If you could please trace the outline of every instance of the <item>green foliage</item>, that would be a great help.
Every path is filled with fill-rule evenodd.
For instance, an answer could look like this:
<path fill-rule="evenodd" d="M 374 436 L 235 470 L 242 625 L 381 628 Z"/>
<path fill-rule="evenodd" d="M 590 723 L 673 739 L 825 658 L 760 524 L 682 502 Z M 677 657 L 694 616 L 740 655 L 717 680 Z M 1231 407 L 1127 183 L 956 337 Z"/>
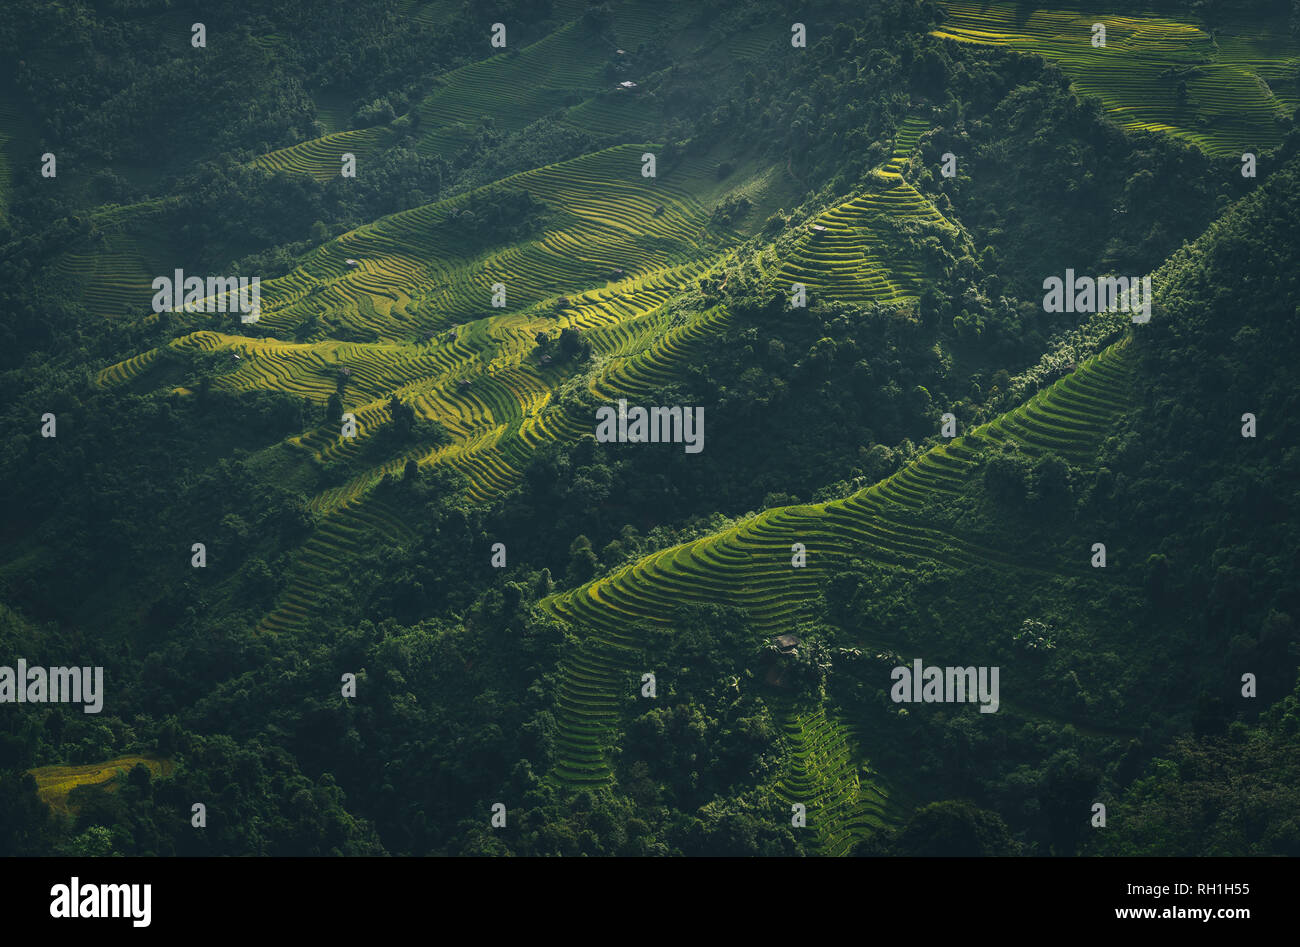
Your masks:
<path fill-rule="evenodd" d="M 1089 854 L 1123 856 L 1159 854 L 1163 856 L 1296 856 L 1300 851 L 1300 824 L 1297 820 L 1300 749 L 1300 694 L 1293 694 L 1274 705 L 1257 726 L 1235 721 L 1224 736 L 1180 737 L 1167 752 L 1151 762 L 1144 775 L 1133 782 L 1111 808 L 1106 831 L 1096 833 L 1087 850 Z"/>
<path fill-rule="evenodd" d="M 0 854 L 92 855 L 1295 854 L 1296 462 L 1297 141 L 1280 118 L 1253 181 L 1236 164 L 1151 133 L 1125 134 L 1057 68 L 1029 56 L 938 39 L 936 4 L 813 2 L 800 9 L 814 47 L 796 54 L 768 30 L 781 5 L 497 2 L 401 11 L 391 1 L 288 3 L 211 17 L 207 52 L 160 13 L 19 2 L 0 25 L 16 132 L 0 108 L 0 149 L 59 153 L 58 179 L 13 174 L 0 234 L 0 483 L 0 654 L 110 667 L 115 696 L 101 717 L 60 705 L 0 716 Z M 149 279 L 183 259 L 185 270 L 262 275 L 268 306 L 257 326 L 147 312 Z M 1149 326 L 1044 315 L 1040 281 L 1065 269 L 1156 275 L 1157 311 Z M 1010 688 L 998 715 L 952 706 L 899 707 L 888 698 L 889 669 L 920 654 L 929 662 L 1001 665 Z M 623 395 L 647 404 L 706 406 L 707 451 L 594 441 L 593 409 Z M 156 755 L 176 760 L 170 773 L 135 767 L 50 814 L 26 770 Z M 1157 74 L 1186 122 L 1208 93 L 1198 65 Z M 1179 16 L 1232 17 L 1225 3 L 1162 3 Z M 1117 800 L 1106 835 L 1087 831 L 1094 800 Z M 510 49 L 491 51 L 482 23 L 510 23 Z M 485 813 L 504 798 L 511 832 L 491 830 Z M 1088 549 L 1104 539 L 1111 557 L 1105 572 L 1088 566 Z M 1239 698 L 1241 668 L 1259 674 L 1259 698 Z M 193 800 L 209 800 L 208 830 L 189 827 Z M 508 309 L 488 310 L 487 287 L 507 283 Z M 656 180 L 636 173 L 645 149 L 659 156 Z M 937 437 L 945 412 L 958 418 L 958 441 Z M 809 285 L 809 307 L 789 306 L 794 280 Z M 343 671 L 357 674 L 360 699 L 339 694 Z M 955 180 L 936 171 L 947 151 L 961 157 Z M 359 418 L 359 438 L 338 436 L 343 412 Z M 808 803 L 809 829 L 790 826 L 794 802 Z M 362 172 L 345 180 L 337 159 L 351 150 Z M 44 412 L 58 415 L 58 438 L 39 436 Z M 1238 436 L 1245 411 L 1258 417 L 1258 438 Z M 808 542 L 806 568 L 790 565 L 794 541 Z M 508 546 L 508 568 L 490 567 L 495 542 Z M 207 568 L 190 567 L 193 542 L 206 544 Z"/>
<path fill-rule="evenodd" d="M 875 856 L 938 857 L 994 857 L 1020 854 L 1020 848 L 1001 818 L 995 813 L 980 809 L 968 802 L 944 801 L 925 805 L 917 809 L 905 826 L 896 832 L 885 830 L 859 846 L 855 854 Z"/>

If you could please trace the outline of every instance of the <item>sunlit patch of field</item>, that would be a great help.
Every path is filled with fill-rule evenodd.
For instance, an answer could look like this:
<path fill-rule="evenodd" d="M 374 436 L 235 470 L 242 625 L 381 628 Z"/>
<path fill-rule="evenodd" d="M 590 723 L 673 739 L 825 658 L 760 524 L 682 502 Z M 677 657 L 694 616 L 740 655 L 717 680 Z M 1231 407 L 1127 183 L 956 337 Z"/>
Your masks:
<path fill-rule="evenodd" d="M 58 764 L 35 768 L 29 771 L 36 780 L 38 796 L 56 812 L 71 813 L 75 811 L 69 804 L 69 794 L 80 786 L 100 786 L 111 790 L 113 781 L 117 776 L 126 774 L 137 764 L 144 765 L 155 778 L 169 776 L 175 770 L 175 764 L 171 760 L 137 755 L 127 755 L 115 759 L 97 763 L 69 765 Z"/>
<path fill-rule="evenodd" d="M 979 468 L 980 451 L 1010 441 L 1032 456 L 1050 451 L 1079 464 L 1088 464 L 1113 422 L 1131 403 L 1134 368 L 1129 340 L 1116 343 L 1019 407 L 946 444 L 936 446 L 887 479 L 843 499 L 817 504 L 769 509 L 724 531 L 655 553 L 579 587 L 544 599 L 540 607 L 567 624 L 581 644 L 569 650 L 559 668 L 555 762 L 550 778 L 572 790 L 608 786 L 614 779 L 611 750 L 617 740 L 631 671 L 643 665 L 645 644 L 637 630 L 649 626 L 671 627 L 679 607 L 724 604 L 741 608 L 765 635 L 781 634 L 814 616 L 826 578 L 855 558 L 890 570 L 909 571 L 926 562 L 961 568 L 994 562 L 1007 570 L 1045 570 L 1051 563 L 1021 561 L 1015 549 L 990 547 L 962 536 L 922 525 L 920 513 L 930 497 L 956 497 Z M 857 840 L 892 818 L 887 780 L 871 770 L 853 724 L 807 703 L 778 699 L 770 702 L 782 728 L 792 763 L 776 787 L 783 800 L 807 804 L 817 850 L 827 854 L 846 854 Z M 805 568 L 790 568 L 791 543 L 797 540 L 818 553 Z"/>
<path fill-rule="evenodd" d="M 1274 24 L 1243 22 L 1214 29 L 1175 17 L 1118 15 L 1102 7 L 1085 9 L 1031 8 L 1021 4 L 944 0 L 947 18 L 934 35 L 961 42 L 1008 46 L 1059 63 L 1080 94 L 1098 97 L 1116 124 L 1129 129 L 1162 132 L 1189 140 L 1211 155 L 1239 154 L 1246 150 L 1272 148 L 1280 143 L 1283 130 L 1279 120 L 1296 107 L 1300 44 L 1290 39 L 1285 18 Z M 1105 24 L 1106 46 L 1092 46 L 1093 24 Z"/>

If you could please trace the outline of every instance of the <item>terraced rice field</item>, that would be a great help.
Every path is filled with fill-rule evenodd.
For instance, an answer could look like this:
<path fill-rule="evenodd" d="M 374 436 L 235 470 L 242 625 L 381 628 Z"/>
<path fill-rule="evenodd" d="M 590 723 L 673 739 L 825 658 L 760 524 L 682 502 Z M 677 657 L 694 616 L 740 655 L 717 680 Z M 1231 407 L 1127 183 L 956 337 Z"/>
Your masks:
<path fill-rule="evenodd" d="M 932 204 L 902 177 L 901 170 L 928 126 L 922 118 L 908 117 L 897 132 L 892 159 L 874 173 L 875 183 L 869 189 L 813 219 L 796 247 L 776 272 L 777 287 L 786 293 L 792 283 L 803 283 L 812 299 L 822 295 L 859 305 L 874 302 L 900 304 L 919 299 L 923 275 L 916 261 L 907 259 L 897 252 L 891 230 L 894 225 L 906 223 L 943 228 L 952 227 Z"/>
<path fill-rule="evenodd" d="M 592 431 L 592 413 L 560 398 L 575 381 L 599 400 L 638 399 L 671 382 L 730 317 L 724 308 L 675 315 L 670 306 L 704 276 L 735 262 L 744 235 L 711 221 L 711 206 L 723 193 L 746 193 L 758 207 L 778 168 L 750 168 L 719 184 L 716 159 L 693 156 L 642 179 L 639 156 L 654 145 L 625 143 L 507 178 L 487 188 L 376 220 L 315 249 L 289 274 L 263 284 L 261 325 L 273 338 L 240 335 L 238 316 L 176 314 L 184 335 L 103 370 L 97 380 L 106 387 L 144 382 L 151 370 L 175 353 L 221 354 L 231 369 L 212 380 L 218 391 L 283 391 L 323 407 L 345 371 L 344 409 L 357 417 L 359 437 L 344 440 L 335 426 L 321 424 L 287 440 L 304 465 L 346 462 L 351 478 L 310 498 L 318 525 L 290 563 L 281 597 L 258 627 L 274 634 L 302 630 L 327 603 L 351 563 L 378 544 L 399 544 L 413 538 L 401 512 L 371 488 L 410 460 L 463 473 L 470 501 L 491 501 L 517 486 L 533 450 Z M 566 788 L 606 785 L 630 671 L 643 663 L 637 627 L 672 624 L 680 604 L 738 603 L 764 635 L 785 632 L 812 615 L 824 575 L 853 556 L 903 571 L 923 562 L 1053 570 L 925 524 L 917 514 L 928 498 L 956 493 L 975 469 L 980 449 L 1010 439 L 1031 453 L 1051 450 L 1083 465 L 1128 399 L 1131 371 L 1121 342 L 1018 409 L 951 443 L 935 448 L 889 479 L 840 501 L 766 511 L 723 533 L 663 551 L 542 604 L 576 630 L 581 641 L 560 667 L 556 781 Z M 535 44 L 486 58 L 445 75 L 417 107 L 422 151 L 456 149 L 488 115 L 498 130 L 516 130 L 546 115 L 626 143 L 648 121 L 639 96 L 612 94 L 577 19 L 583 4 L 559 0 L 555 17 L 569 21 Z M 1001 4 L 952 3 L 953 16 L 940 36 L 1076 54 L 1079 89 L 1106 87 L 1111 110 L 1135 127 L 1160 127 L 1147 112 L 1124 115 L 1126 96 L 1139 97 L 1151 70 L 1120 68 L 1117 62 L 1219 64 L 1276 86 L 1260 94 L 1270 109 L 1295 94 L 1279 51 L 1257 36 L 1209 37 L 1190 25 L 1147 18 L 1109 18 L 1110 46 L 1095 52 L 1088 43 L 1090 18 L 1063 14 L 1010 15 Z M 897 229 L 956 229 L 901 174 L 928 124 L 914 116 L 899 126 L 892 156 L 863 190 L 812 220 L 765 275 L 783 292 L 802 281 L 812 294 L 855 303 L 905 304 L 920 297 L 926 274 L 898 250 Z M 769 693 L 789 752 L 775 791 L 785 803 L 805 803 L 815 850 L 836 855 L 901 813 L 896 792 L 869 763 L 854 724 L 825 707 Z M 131 234 L 156 207 L 112 208 L 95 217 L 102 243 L 60 260 L 57 274 L 107 314 L 146 307 L 162 249 Z M 337 175 L 345 150 L 363 160 L 389 143 L 390 129 L 342 130 L 342 105 L 323 110 L 331 134 L 260 157 L 259 165 L 326 179 Z M 524 190 L 545 207 L 537 231 L 509 242 L 478 240 L 463 216 L 477 198 Z M 359 462 L 368 438 L 388 420 L 387 401 L 393 393 L 451 434 L 445 445 L 414 444 L 370 467 Z M 579 327 L 594 353 L 581 372 L 537 358 L 534 337 Z M 663 31 L 661 6 L 636 2 L 616 5 L 617 40 L 630 49 Z M 125 758 L 93 768 L 45 767 L 52 801 L 64 785 L 108 780 Z M 1264 126 L 1263 112 L 1202 126 L 1205 147 L 1222 148 L 1242 128 Z M 755 28 L 730 54 L 756 56 L 784 38 Z M 412 2 L 404 10 L 417 23 L 434 18 L 445 5 Z M 809 548 L 808 568 L 789 567 L 790 545 L 797 540 Z M 506 309 L 489 305 L 495 282 L 506 286 Z"/>
<path fill-rule="evenodd" d="M 651 123 L 655 108 L 642 95 L 618 93 L 604 75 L 606 38 L 600 39 L 581 28 L 584 0 L 555 0 L 550 17 L 561 25 L 538 42 L 486 54 L 482 59 L 438 77 L 432 90 L 415 108 L 419 121 L 416 148 L 425 154 L 455 155 L 486 118 L 497 132 L 514 131 L 547 117 L 614 141 L 635 141 Z M 65 291 L 81 292 L 91 309 L 116 317 L 128 309 L 139 311 L 150 299 L 141 300 L 140 280 L 171 270 L 178 262 L 149 246 L 147 221 L 126 219 L 111 242 L 83 244 L 57 263 L 56 277 Z M 262 168 L 309 175 L 322 182 L 339 176 L 343 153 L 357 156 L 358 174 L 364 174 L 365 161 L 392 143 L 398 134 L 391 125 L 352 130 L 337 127 L 344 119 L 340 103 L 321 104 L 318 116 L 329 133 L 258 157 L 253 163 Z M 613 4 L 612 41 L 630 50 L 663 34 L 675 20 L 693 15 L 687 7 L 668 10 L 651 0 L 625 0 Z M 403 12 L 416 23 L 435 24 L 460 4 L 439 2 L 407 4 Z M 395 305 L 400 319 L 404 314 L 402 293 L 373 294 L 373 304 L 385 317 Z M 417 274 L 408 274 L 410 283 L 418 283 Z M 489 42 L 485 23 L 484 46 Z M 388 263 L 400 268 L 400 259 Z"/>
<path fill-rule="evenodd" d="M 343 155 L 349 153 L 355 155 L 359 169 L 366 158 L 375 153 L 393 137 L 390 130 L 381 125 L 371 128 L 336 132 L 262 155 L 254 160 L 255 165 L 269 170 L 306 174 L 320 181 L 330 180 L 340 175 Z"/>
<path fill-rule="evenodd" d="M 472 194 L 387 217 L 321 246 L 289 274 L 263 284 L 261 325 L 283 337 L 315 319 L 317 340 L 306 343 L 238 336 L 236 316 L 176 316 L 204 326 L 176 339 L 165 348 L 231 353 L 233 370 L 215 377 L 214 388 L 235 391 L 271 390 L 291 393 L 323 406 L 346 368 L 345 408 L 357 418 L 358 438 L 344 440 L 333 426 L 307 430 L 289 442 L 321 462 L 346 461 L 361 452 L 367 436 L 388 420 L 387 401 L 393 393 L 451 433 L 451 444 L 415 446 L 311 498 L 320 524 L 292 565 L 281 602 L 260 624 L 268 632 L 302 627 L 342 575 L 346 562 L 376 542 L 395 543 L 408 538 L 398 515 L 373 499 L 370 490 L 387 474 L 399 474 L 407 460 L 447 466 L 465 475 L 471 501 L 491 500 L 518 485 L 532 452 L 552 440 L 571 441 L 592 428 L 589 412 L 561 408 L 555 400 L 569 373 L 540 362 L 533 353 L 537 331 L 581 328 L 596 357 L 584 384 L 598 399 L 634 398 L 660 388 L 682 370 L 698 343 L 719 330 L 728 317 L 720 308 L 673 319 L 665 307 L 706 271 L 726 261 L 742 236 L 709 223 L 709 210 L 699 197 L 719 190 L 713 160 L 685 159 L 653 180 L 640 176 L 640 155 L 653 145 L 623 145 L 513 176 L 484 189 L 525 190 L 548 209 L 543 230 L 517 243 L 474 250 L 457 223 Z M 880 172 L 882 189 L 856 199 L 851 235 L 878 260 L 889 291 L 870 295 L 876 284 L 857 277 L 840 281 L 836 270 L 808 248 L 793 266 L 824 267 L 824 278 L 813 286 L 853 298 L 905 299 L 918 294 L 919 271 L 889 257 L 871 224 L 891 215 L 946 224 L 898 174 L 926 125 L 911 119 L 899 130 L 895 156 Z M 109 367 L 97 379 L 104 385 L 127 385 L 142 377 L 165 353 L 155 349 Z M 507 310 L 490 308 L 491 285 L 507 286 Z M 330 336 L 368 334 L 374 342 L 340 342 Z M 754 188 L 742 177 L 733 186 Z M 753 181 L 770 178 L 762 168 Z"/>
<path fill-rule="evenodd" d="M 554 393 L 542 378 L 518 369 L 487 378 L 477 378 L 469 391 L 459 391 L 450 385 L 432 381 L 403 389 L 403 393 L 425 389 L 410 402 L 426 417 L 451 408 L 464 422 L 452 444 L 432 450 L 416 448 L 385 461 L 384 465 L 314 498 L 310 506 L 324 517 L 297 557 L 283 598 L 259 626 L 262 631 L 287 631 L 300 627 L 327 599 L 331 584 L 340 580 L 348 562 L 376 543 L 396 544 L 412 538 L 397 512 L 367 492 L 385 473 L 399 474 L 408 457 L 423 466 L 441 463 L 464 474 L 468 480 L 467 496 L 481 502 L 498 496 L 519 484 L 530 453 L 552 439 L 572 440 L 591 429 L 591 417 L 547 405 Z M 634 397 L 682 370 L 691 342 L 716 329 L 723 316 L 716 311 L 687 325 L 668 331 L 640 350 L 611 358 L 593 377 L 590 385 L 604 396 Z M 315 432 L 298 441 L 326 458 L 358 447 L 330 433 Z M 362 430 L 385 419 L 383 399 L 370 403 L 356 412 Z M 605 337 L 632 346 L 632 336 L 610 331 Z"/>
<path fill-rule="evenodd" d="M 435 27 L 445 22 L 449 18 L 456 13 L 461 4 L 454 0 L 433 0 L 433 2 L 422 2 L 422 0 L 404 0 L 404 8 L 402 12 L 416 22 Z"/>
<path fill-rule="evenodd" d="M 416 147 L 423 153 L 453 157 L 485 119 L 499 132 L 515 131 L 559 110 L 567 110 L 563 122 L 597 134 L 630 136 L 646 124 L 643 114 L 648 107 L 638 95 L 616 92 L 604 76 L 604 57 L 592 53 L 607 42 L 583 30 L 579 20 L 584 8 L 581 3 L 553 3 L 552 16 L 569 20 L 539 41 L 520 47 L 513 45 L 439 77 L 433 90 L 416 107 L 420 131 Z M 360 130 L 339 131 L 261 156 L 254 163 L 266 168 L 308 174 L 321 181 L 338 176 L 342 153 L 355 153 L 359 164 L 394 136 L 387 126 Z M 615 5 L 612 31 L 618 43 L 631 49 L 653 38 L 665 28 L 665 18 L 677 15 L 654 3 L 635 0 Z M 414 21 L 432 25 L 447 7 L 441 4 L 412 4 L 407 13 Z M 488 41 L 485 22 L 484 45 Z"/>
<path fill-rule="evenodd" d="M 7 218 L 14 161 L 12 150 L 19 133 L 25 126 L 17 108 L 13 103 L 0 98 L 0 222 Z"/>
<path fill-rule="evenodd" d="M 1079 464 L 1089 463 L 1100 440 L 1131 399 L 1132 373 L 1127 339 L 1114 345 L 1020 407 L 946 445 L 936 446 L 893 476 L 840 501 L 768 510 L 726 531 L 656 553 L 582 587 L 546 599 L 541 605 L 572 628 L 582 642 L 561 664 L 555 779 L 565 787 L 600 786 L 613 779 L 608 752 L 619 730 L 619 709 L 630 671 L 646 660 L 634 629 L 648 625 L 672 626 L 676 610 L 685 605 L 728 604 L 744 608 L 762 635 L 785 633 L 812 616 L 824 576 L 853 557 L 904 571 L 924 561 L 960 567 L 991 563 L 1010 569 L 1051 569 L 1052 563 L 1021 563 L 1014 549 L 992 549 L 927 525 L 917 516 L 928 497 L 956 494 L 976 469 L 979 450 L 1010 440 L 1032 455 L 1051 450 Z M 787 706 L 776 701 L 796 764 L 782 784 L 791 801 L 803 801 L 818 817 L 816 839 L 823 852 L 842 852 L 888 810 L 888 796 L 875 779 L 862 779 L 863 760 L 849 729 L 817 708 Z M 796 540 L 808 548 L 808 567 L 791 568 L 789 551 Z"/>
<path fill-rule="evenodd" d="M 156 265 L 162 251 L 146 242 L 121 232 L 106 234 L 92 246 L 65 254 L 56 261 L 52 271 L 62 290 L 78 297 L 92 314 L 117 317 L 148 310 L 154 293 L 151 285 L 154 278 L 165 271 Z"/>
<path fill-rule="evenodd" d="M 130 755 L 99 763 L 70 765 L 57 764 L 28 770 L 36 780 L 38 796 L 56 812 L 67 814 L 73 811 L 69 806 L 68 796 L 76 787 L 88 785 L 108 786 L 116 776 L 128 773 L 137 763 L 146 766 L 155 778 L 170 775 L 174 768 L 174 763 L 169 760 L 137 755 Z"/>
<path fill-rule="evenodd" d="M 792 763 L 775 787 L 787 811 L 794 802 L 806 805 L 807 829 L 816 839 L 813 847 L 821 854 L 835 856 L 850 854 L 854 845 L 877 829 L 897 822 L 900 812 L 885 779 L 862 758 L 856 729 L 851 721 L 836 716 L 823 706 L 799 705 L 783 697 L 769 698 L 788 744 Z"/>
<path fill-rule="evenodd" d="M 650 108 L 638 94 L 613 90 L 615 85 L 604 77 L 604 56 L 592 54 L 605 43 L 582 29 L 576 19 L 517 52 L 503 52 L 448 73 L 418 106 L 421 134 L 418 148 L 427 153 L 454 154 L 472 130 L 487 118 L 499 132 L 515 131 L 559 110 L 567 110 L 566 122 L 598 134 L 628 134 L 643 123 L 637 112 Z M 652 36 L 670 13 L 646 3 L 619 4 L 614 14 L 614 32 L 618 43 L 631 49 Z"/>
<path fill-rule="evenodd" d="M 397 544 L 412 538 L 397 512 L 368 492 L 385 473 L 399 474 L 408 457 L 423 466 L 441 463 L 466 475 L 468 499 L 481 502 L 497 497 L 520 483 L 530 453 L 554 438 L 569 441 L 591 430 L 591 417 L 585 412 L 574 413 L 550 404 L 559 376 L 549 379 L 518 366 L 487 377 L 477 376 L 470 389 L 462 390 L 437 378 L 401 389 L 403 396 L 416 392 L 410 401 L 422 415 L 449 418 L 453 410 L 461 423 L 452 429 L 455 441 L 434 450 L 415 448 L 339 487 L 317 495 L 310 506 L 322 519 L 294 562 L 285 595 L 259 626 L 262 631 L 284 632 L 299 628 L 327 599 L 330 586 L 341 578 L 347 562 L 377 543 Z M 591 337 L 595 344 L 621 345 L 593 376 L 589 385 L 603 397 L 636 397 L 682 370 L 693 342 L 718 328 L 725 314 L 715 310 L 687 324 L 666 330 L 658 337 L 638 343 L 633 331 L 613 327 Z M 346 442 L 334 433 L 317 431 L 297 440 L 326 459 L 357 448 L 356 441 Z M 384 398 L 355 409 L 361 431 L 386 419 Z"/>
<path fill-rule="evenodd" d="M 485 118 L 499 131 L 516 130 L 561 110 L 565 123 L 621 141 L 633 140 L 647 124 L 645 99 L 615 93 L 603 75 L 603 58 L 592 53 L 593 45 L 603 43 L 581 29 L 578 20 L 586 6 L 579 0 L 561 0 L 552 5 L 552 16 L 563 24 L 543 39 L 520 49 L 510 48 L 444 75 L 417 108 L 420 121 L 417 148 L 427 154 L 455 155 Z M 145 308 L 152 294 L 142 295 L 155 275 L 169 271 L 179 263 L 150 245 L 147 219 L 123 218 L 119 230 L 104 242 L 84 244 L 57 262 L 54 275 L 63 290 L 78 293 L 93 311 L 114 316 Z M 396 131 L 390 126 L 355 129 L 337 129 L 343 117 L 337 102 L 321 108 L 320 118 L 330 133 L 259 156 L 253 163 L 263 169 L 305 174 L 323 182 L 340 176 L 342 154 L 351 153 L 357 157 L 358 174 L 364 174 L 365 161 L 395 141 Z M 615 5 L 613 31 L 617 41 L 633 49 L 665 25 L 663 10 L 647 0 L 631 0 Z M 412 4 L 405 11 L 414 21 L 434 23 L 447 12 L 447 3 Z M 0 105 L 0 173 L 4 172 L 4 113 Z M 388 312 L 388 303 L 379 302 L 380 311 Z M 5 190 L 0 186 L 0 210 Z"/>
<path fill-rule="evenodd" d="M 1212 155 L 1228 155 L 1275 147 L 1282 139 L 1277 119 L 1296 108 L 1300 45 L 1290 39 L 1284 15 L 1274 24 L 1244 24 L 1212 34 L 1191 21 L 1161 16 L 1115 16 L 1097 7 L 1084 10 L 1033 9 L 1024 5 L 946 0 L 942 5 L 948 17 L 934 35 L 962 42 L 1009 46 L 1059 63 L 1081 94 L 1099 97 L 1113 120 L 1124 128 L 1165 132 L 1191 141 Z M 1103 49 L 1091 46 L 1093 23 L 1105 23 L 1107 44 Z M 1180 82 L 1185 84 L 1185 95 L 1179 96 Z"/>
<path fill-rule="evenodd" d="M 640 177 L 640 157 L 649 145 L 623 145 L 503 179 L 483 191 L 524 190 L 553 209 L 555 218 L 540 235 L 511 246 L 473 250 L 472 232 L 457 216 L 468 210 L 469 195 L 403 212 L 364 226 L 320 247 L 289 275 L 263 284 L 262 322 L 274 331 L 283 331 L 314 315 L 387 340 L 410 339 L 490 314 L 491 285 L 504 282 L 510 310 L 526 307 L 587 287 L 607 284 L 609 273 L 622 269 L 622 279 L 639 277 L 716 252 L 736 239 L 734 235 L 707 227 L 708 210 L 691 196 L 692 179 L 706 176 L 709 169 L 688 164 L 672 175 L 649 180 Z"/>
<path fill-rule="evenodd" d="M 470 195 L 385 218 L 309 253 L 300 268 L 263 286 L 262 325 L 283 335 L 310 317 L 321 319 L 317 334 L 329 336 L 339 329 L 376 336 L 376 342 L 294 342 L 237 335 L 237 316 L 177 315 L 193 324 L 213 325 L 180 336 L 163 349 L 143 353 L 101 371 L 98 382 L 107 386 L 132 384 L 171 349 L 230 354 L 232 370 L 214 379 L 215 389 L 285 391 L 323 406 L 346 367 L 345 409 L 357 416 L 359 437 L 343 440 L 334 426 L 307 430 L 289 442 L 323 463 L 356 457 L 369 434 L 388 420 L 387 400 L 395 392 L 422 417 L 442 422 L 453 442 L 438 448 L 417 445 L 312 498 L 311 507 L 322 520 L 293 565 L 284 598 L 261 627 L 274 632 L 302 626 L 341 575 L 345 563 L 373 543 L 406 539 L 399 515 L 373 500 L 368 491 L 387 473 L 398 473 L 409 458 L 423 465 L 444 464 L 467 475 L 471 500 L 488 500 L 516 486 L 532 451 L 555 438 L 572 439 L 591 428 L 591 417 L 574 417 L 553 402 L 571 371 L 542 363 L 533 352 L 539 329 L 554 335 L 563 327 L 581 328 L 596 357 L 586 385 L 601 398 L 636 395 L 675 376 L 697 341 L 718 328 L 727 315 L 717 309 L 672 323 L 664 307 L 739 242 L 740 235 L 709 223 L 709 210 L 696 196 L 714 184 L 712 163 L 684 161 L 654 180 L 640 177 L 640 155 L 650 146 L 629 144 L 509 178 L 492 187 L 525 190 L 548 207 L 547 227 L 526 240 L 479 250 L 469 249 L 454 220 Z M 491 284 L 507 286 L 507 309 L 490 307 Z"/>
<path fill-rule="evenodd" d="M 170 248 L 150 230 L 156 219 L 176 204 L 175 199 L 156 199 L 129 205 L 107 205 L 89 216 L 92 234 L 77 247 L 56 258 L 48 274 L 58 292 L 78 299 L 93 314 L 108 317 L 118 317 L 148 312 L 154 292 L 151 285 L 155 276 L 172 271 L 175 262 Z"/>

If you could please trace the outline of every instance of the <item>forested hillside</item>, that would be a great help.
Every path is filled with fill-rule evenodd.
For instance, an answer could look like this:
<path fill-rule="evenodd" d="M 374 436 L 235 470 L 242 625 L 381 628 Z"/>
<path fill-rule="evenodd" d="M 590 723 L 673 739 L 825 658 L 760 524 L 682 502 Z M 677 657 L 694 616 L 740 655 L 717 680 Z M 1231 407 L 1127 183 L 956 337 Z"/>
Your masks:
<path fill-rule="evenodd" d="M 0 24 L 0 496 L 0 665 L 103 667 L 104 707 L 0 701 L 0 855 L 531 855 L 1300 854 L 1296 820 L 1298 596 L 1296 307 L 1300 176 L 1300 8 L 1266 3 L 1059 4 L 694 0 L 187 3 L 19 1 Z M 890 672 L 913 663 L 1001 670 L 996 707 L 898 701 Z M 620 404 L 701 410 L 700 444 L 609 442 L 597 422 Z M 1149 322 L 1103 306 L 1046 307 L 1045 280 L 1069 273 L 1152 282 Z M 209 287 L 214 276 L 260 280 L 256 319 L 244 319 Z M 207 276 L 200 309 L 158 302 L 157 282 Z"/>

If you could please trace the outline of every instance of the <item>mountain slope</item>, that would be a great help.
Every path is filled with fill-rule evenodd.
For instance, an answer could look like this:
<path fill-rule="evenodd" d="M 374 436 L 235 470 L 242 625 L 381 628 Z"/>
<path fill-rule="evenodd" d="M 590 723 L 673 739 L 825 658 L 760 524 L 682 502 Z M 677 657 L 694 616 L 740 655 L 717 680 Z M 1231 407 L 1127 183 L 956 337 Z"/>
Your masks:
<path fill-rule="evenodd" d="M 628 672 L 645 662 L 636 629 L 648 623 L 672 625 L 676 609 L 689 605 L 727 603 L 744 609 L 755 631 L 767 636 L 788 633 L 817 612 L 819 588 L 851 559 L 867 560 L 904 571 L 922 562 L 959 565 L 990 564 L 1009 570 L 1077 572 L 1064 564 L 1022 561 L 1013 548 L 989 549 L 958 535 L 928 528 L 916 517 L 929 497 L 952 495 L 977 470 L 979 452 L 1009 441 L 1031 454 L 1051 452 L 1086 464 L 1118 414 L 1128 408 L 1132 395 L 1131 343 L 1124 339 L 1018 409 L 943 446 L 937 446 L 893 476 L 846 499 L 817 505 L 769 510 L 718 535 L 665 550 L 578 589 L 547 599 L 542 606 L 570 625 L 583 643 L 563 664 L 558 699 L 556 779 L 568 786 L 602 785 L 613 777 L 606 750 L 618 732 L 620 695 L 629 685 Z M 863 813 L 878 808 L 877 789 L 857 779 L 856 766 L 809 766 L 805 761 L 783 786 L 789 799 L 806 802 L 822 848 L 841 852 L 869 821 Z M 783 715 L 798 759 L 804 759 L 806 740 L 852 742 L 848 732 L 824 713 L 790 706 Z M 807 567 L 791 566 L 796 542 L 807 550 Z M 883 643 L 866 639 L 861 646 L 878 647 Z M 816 723 L 810 738 L 809 712 Z"/>
<path fill-rule="evenodd" d="M 1076 11 L 1046 8 L 1029 9 L 1023 4 L 944 1 L 945 21 L 933 35 L 961 42 L 1002 45 L 1040 55 L 1062 66 L 1081 95 L 1098 95 L 1117 123 L 1128 129 L 1165 132 L 1183 138 L 1218 156 L 1277 147 L 1285 132 L 1281 123 L 1300 103 L 1296 68 L 1300 61 L 1300 43 L 1288 38 L 1285 14 L 1257 22 L 1248 17 L 1236 18 L 1230 27 L 1211 30 L 1181 17 L 1125 14 L 1104 5 Z M 1093 45 L 1094 23 L 1105 25 L 1105 46 Z"/>

